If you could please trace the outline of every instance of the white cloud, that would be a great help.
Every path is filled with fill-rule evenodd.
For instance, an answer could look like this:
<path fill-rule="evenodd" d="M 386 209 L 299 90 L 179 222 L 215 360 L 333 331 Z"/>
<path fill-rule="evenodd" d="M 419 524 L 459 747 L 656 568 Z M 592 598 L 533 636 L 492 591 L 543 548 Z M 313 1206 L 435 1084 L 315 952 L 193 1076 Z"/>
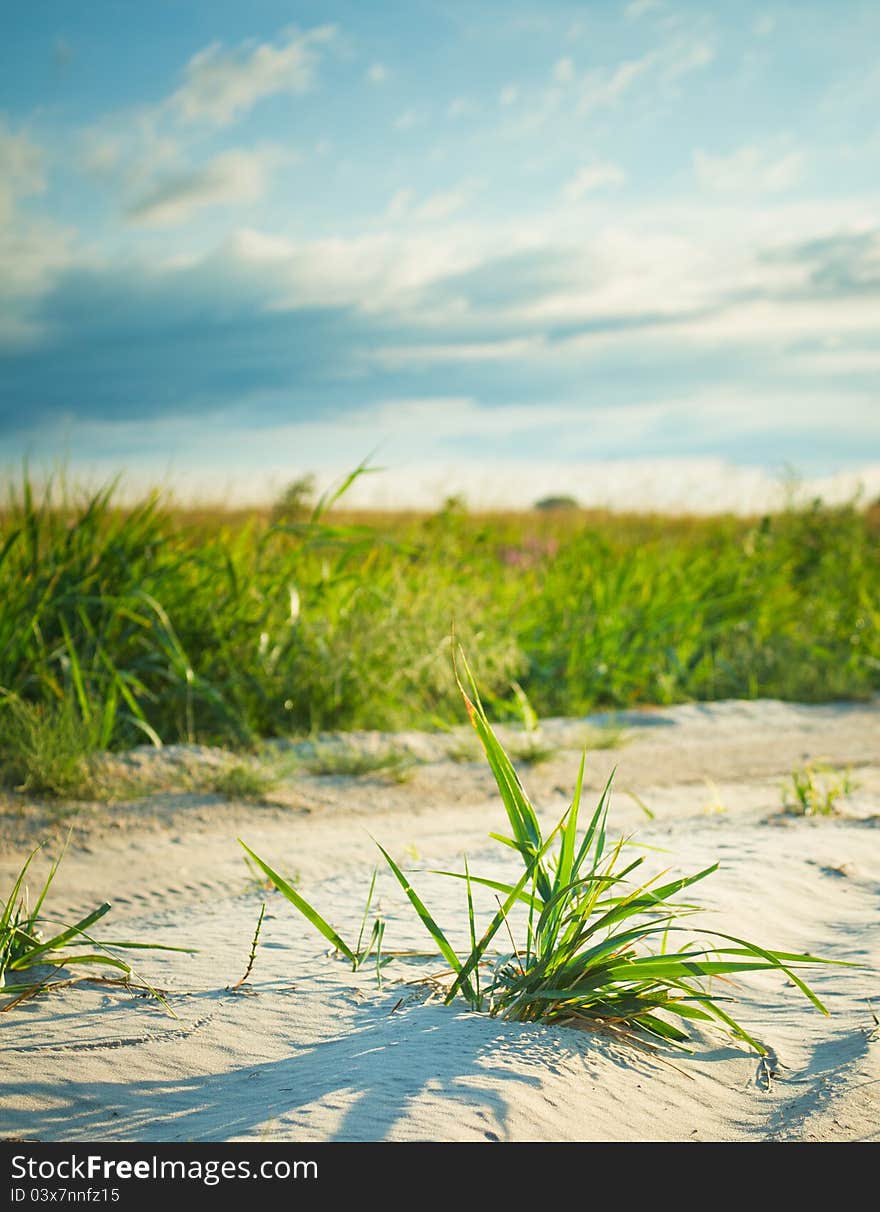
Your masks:
<path fill-rule="evenodd" d="M 765 13 L 758 17 L 754 22 L 752 28 L 753 33 L 759 37 L 767 37 L 775 30 L 776 24 L 776 19 L 771 13 Z"/>
<path fill-rule="evenodd" d="M 448 218 L 460 211 L 465 207 L 473 193 L 474 188 L 473 184 L 466 183 L 454 189 L 432 195 L 419 207 L 416 213 L 419 219 L 430 222 L 434 222 Z"/>
<path fill-rule="evenodd" d="M 613 69 L 602 68 L 592 69 L 584 75 L 578 111 L 581 113 L 589 113 L 600 108 L 611 107 L 619 101 L 638 79 L 654 63 L 654 55 L 650 54 L 638 60 L 625 61 Z"/>
<path fill-rule="evenodd" d="M 387 230 L 351 238 L 338 237 L 298 243 L 250 229 L 239 230 L 217 253 L 219 263 L 228 260 L 243 277 L 260 281 L 274 299 L 273 308 L 280 310 L 305 306 L 353 305 L 370 312 L 392 311 L 409 305 L 418 292 L 440 277 L 461 272 L 480 262 L 480 241 L 457 233 L 453 235 L 432 226 L 416 233 Z"/>
<path fill-rule="evenodd" d="M 371 65 L 366 74 L 369 82 L 373 84 L 382 84 L 388 79 L 388 70 L 382 63 L 376 62 Z"/>
<path fill-rule="evenodd" d="M 523 114 L 517 125 L 516 129 L 519 134 L 530 134 L 544 126 L 551 117 L 558 111 L 563 99 L 563 90 L 556 85 L 543 91 Z"/>
<path fill-rule="evenodd" d="M 649 12 L 658 10 L 662 7 L 661 0 L 632 0 L 625 8 L 625 15 L 628 20 L 636 20 Z"/>
<path fill-rule="evenodd" d="M 666 83 L 675 83 L 680 77 L 707 66 L 714 60 L 715 54 L 714 48 L 708 41 L 681 39 L 674 42 L 664 49 L 658 57 L 661 76 Z"/>
<path fill-rule="evenodd" d="M 410 108 L 403 112 L 395 119 L 394 124 L 395 129 L 402 131 L 408 131 L 425 120 L 424 115 L 415 109 Z"/>
<path fill-rule="evenodd" d="M 574 79 L 575 73 L 573 60 L 569 57 L 562 57 L 555 63 L 553 71 L 553 78 L 558 83 L 569 83 Z"/>
<path fill-rule="evenodd" d="M 232 205 L 257 201 L 265 194 L 273 169 L 282 158 L 277 148 L 265 147 L 251 151 L 233 150 L 220 154 L 198 168 L 160 178 L 127 211 L 131 223 L 155 227 L 175 226 L 190 220 L 195 212 L 207 206 Z"/>
<path fill-rule="evenodd" d="M 771 193 L 784 191 L 795 185 L 802 175 L 804 160 L 802 153 L 791 151 L 779 156 L 774 156 L 753 145 L 747 145 L 726 156 L 713 156 L 701 150 L 696 150 L 692 159 L 699 184 L 710 190 L 718 192 L 762 192 Z"/>
<path fill-rule="evenodd" d="M 436 222 L 450 217 L 462 210 L 482 184 L 475 180 L 467 180 L 451 190 L 436 193 L 426 198 L 416 207 L 416 193 L 410 188 L 400 188 L 392 196 L 385 210 L 385 217 L 392 222 L 407 218 L 425 222 Z"/>
<path fill-rule="evenodd" d="M 124 156 L 124 144 L 120 135 L 96 130 L 84 132 L 82 139 L 81 164 L 88 174 L 99 179 L 109 180 L 116 176 Z"/>
<path fill-rule="evenodd" d="M 500 90 L 499 97 L 499 101 L 502 106 L 509 106 L 515 103 L 519 95 L 519 91 L 517 87 L 512 85 L 507 85 Z"/>
<path fill-rule="evenodd" d="M 654 89 L 674 93 L 681 78 L 708 65 L 714 58 L 714 48 L 707 40 L 692 37 L 678 36 L 640 57 L 623 61 L 616 64 L 589 69 L 578 79 L 572 58 L 565 56 L 556 61 L 553 71 L 553 84 L 536 97 L 528 114 L 519 125 L 519 133 L 530 133 L 543 126 L 562 104 L 567 85 L 576 84 L 578 114 L 590 114 L 598 110 L 611 108 L 620 103 L 639 81 L 652 83 Z"/>
<path fill-rule="evenodd" d="M 466 117 L 475 113 L 477 108 L 472 100 L 462 96 L 453 99 L 449 105 L 447 111 L 447 116 L 452 119 Z"/>
<path fill-rule="evenodd" d="M 830 346 L 794 355 L 797 364 L 812 373 L 822 375 L 869 375 L 876 376 L 880 375 L 880 348 L 837 348 Z"/>
<path fill-rule="evenodd" d="M 384 346 L 376 350 L 374 360 L 385 367 L 394 368 L 463 362 L 484 362 L 507 361 L 513 358 L 533 357 L 546 348 L 542 337 L 527 337 L 478 342 L 423 343 L 400 346 Z"/>
<path fill-rule="evenodd" d="M 34 320 L 31 306 L 50 288 L 58 273 L 70 264 L 72 232 L 47 221 L 28 220 L 11 223 L 0 223 L 0 349 L 6 346 L 17 348 L 39 338 L 41 326 Z"/>
<path fill-rule="evenodd" d="M 563 196 L 567 201 L 572 202 L 576 201 L 586 194 L 598 189 L 618 187 L 626 182 L 626 175 L 620 167 L 611 163 L 597 163 L 583 168 L 575 176 L 563 189 Z"/>
<path fill-rule="evenodd" d="M 227 51 L 218 43 L 212 44 L 194 56 L 186 66 L 184 83 L 169 100 L 170 107 L 185 121 L 202 121 L 222 127 L 246 113 L 261 99 L 280 93 L 303 94 L 313 87 L 321 48 L 335 37 L 335 27 L 323 26 L 305 33 L 291 32 L 279 44 L 247 42 Z"/>
<path fill-rule="evenodd" d="M 0 223 L 9 223 L 18 199 L 22 197 L 44 192 L 45 187 L 44 159 L 42 150 L 25 133 L 14 133 L 0 113 Z"/>
<path fill-rule="evenodd" d="M 142 110 L 136 113 L 105 121 L 82 132 L 77 149 L 78 164 L 88 175 L 105 184 L 121 186 L 130 194 L 145 190 L 158 174 L 182 163 L 182 151 L 179 141 L 160 131 L 157 111 Z"/>
<path fill-rule="evenodd" d="M 558 356 L 584 357 L 606 348 L 638 342 L 696 342 L 719 346 L 777 348 L 779 343 L 828 336 L 830 324 L 846 340 L 868 342 L 876 332 L 876 298 L 864 290 L 833 303 L 812 284 L 813 263 L 786 252 L 844 229 L 858 230 L 859 209 L 852 200 L 831 206 L 760 200 L 695 198 L 686 205 L 646 206 L 632 192 L 585 229 L 582 210 L 566 200 L 525 223 L 521 216 L 504 223 L 481 223 L 474 218 L 470 200 L 481 181 L 465 181 L 425 199 L 403 190 L 393 203 L 402 224 L 388 216 L 386 229 L 358 237 L 294 244 L 249 232 L 227 255 L 258 267 L 253 271 L 281 306 L 344 304 L 372 313 L 418 315 L 426 344 L 445 343 L 445 331 L 459 333 L 466 322 L 469 346 L 495 341 L 502 330 L 507 339 L 536 336 L 561 324 L 570 335 L 554 344 Z M 504 266 L 518 254 L 555 266 L 540 291 L 523 290 Z"/>
<path fill-rule="evenodd" d="M 707 66 L 713 61 L 715 54 L 714 47 L 707 40 L 684 37 L 678 37 L 637 59 L 627 60 L 612 68 L 607 67 L 592 69 L 585 74 L 582 81 L 579 113 L 589 113 L 601 108 L 610 108 L 617 104 L 641 78 L 651 79 L 668 89 L 674 89 L 682 77 Z"/>
<path fill-rule="evenodd" d="M 27 217 L 19 205 L 20 199 L 43 193 L 46 186 L 44 151 L 25 132 L 14 132 L 0 113 L 0 346 L 19 346 L 37 334 L 29 313 L 30 304 L 41 296 L 50 284 L 56 272 L 69 262 L 70 231 L 46 220 Z"/>
<path fill-rule="evenodd" d="M 389 219 L 394 220 L 400 219 L 406 214 L 409 209 L 413 199 L 413 190 L 404 188 L 397 190 L 390 200 L 386 211 L 386 215 Z"/>

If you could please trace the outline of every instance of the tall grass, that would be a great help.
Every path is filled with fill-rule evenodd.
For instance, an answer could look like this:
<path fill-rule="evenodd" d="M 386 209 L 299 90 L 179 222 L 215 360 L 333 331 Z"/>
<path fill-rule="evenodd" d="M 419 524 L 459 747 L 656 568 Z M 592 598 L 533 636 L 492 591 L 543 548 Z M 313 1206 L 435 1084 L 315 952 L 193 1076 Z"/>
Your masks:
<path fill-rule="evenodd" d="M 869 696 L 880 688 L 880 569 L 877 512 L 815 506 L 758 520 L 625 517 L 585 512 L 473 515 L 456 505 L 433 515 L 353 515 L 326 497 L 303 522 L 298 513 L 185 513 L 152 497 L 131 508 L 117 508 L 112 487 L 83 499 L 61 492 L 36 494 L 25 477 L 0 515 L 0 761 L 9 782 L 59 792 L 82 776 L 82 760 L 95 748 L 190 740 L 248 746 L 261 737 L 336 729 L 446 726 L 457 720 L 458 694 L 450 674 L 448 638 L 453 615 L 493 713 L 517 719 L 516 681 L 538 715 L 577 715 L 597 708 L 737 696 L 811 700 Z M 58 749 L 52 769 L 42 769 L 40 755 Z"/>

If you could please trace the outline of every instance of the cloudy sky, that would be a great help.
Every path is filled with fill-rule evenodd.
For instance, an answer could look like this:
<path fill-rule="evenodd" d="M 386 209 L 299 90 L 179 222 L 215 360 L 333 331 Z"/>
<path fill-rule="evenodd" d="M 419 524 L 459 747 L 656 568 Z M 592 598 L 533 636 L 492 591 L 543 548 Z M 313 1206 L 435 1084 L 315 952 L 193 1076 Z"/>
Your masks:
<path fill-rule="evenodd" d="M 367 456 L 393 470 L 467 467 L 487 480 L 522 469 L 618 466 L 721 467 L 823 476 L 880 464 L 880 9 L 875 0 L 709 3 L 684 0 L 387 0 L 131 2 L 44 0 L 9 13 L 0 45 L 0 464 L 80 467 L 259 490 L 309 469 L 347 469 Z"/>

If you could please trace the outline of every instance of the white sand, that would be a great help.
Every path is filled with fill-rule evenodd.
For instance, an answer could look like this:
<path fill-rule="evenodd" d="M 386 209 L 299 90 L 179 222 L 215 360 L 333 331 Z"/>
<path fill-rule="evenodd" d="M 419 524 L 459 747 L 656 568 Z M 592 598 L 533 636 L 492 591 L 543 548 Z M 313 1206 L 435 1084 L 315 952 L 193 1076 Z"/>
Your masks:
<path fill-rule="evenodd" d="M 818 969 L 807 977 L 832 1014 L 824 1018 L 778 975 L 758 974 L 737 987 L 740 1020 L 773 1048 L 768 1071 L 748 1049 L 712 1032 L 693 1034 L 691 1056 L 664 1049 L 653 1059 L 605 1035 L 504 1022 L 425 998 L 424 987 L 399 983 L 443 966 L 396 960 L 379 990 L 372 969 L 353 975 L 285 900 L 273 893 L 253 974 L 244 994 L 226 989 L 242 975 L 261 899 L 244 866 L 236 834 L 298 884 L 346 936 L 355 934 L 376 852 L 370 832 L 408 868 L 425 900 L 451 931 L 465 924 L 463 887 L 425 871 L 460 864 L 465 849 L 473 871 L 510 873 L 504 850 L 486 836 L 507 823 L 485 768 L 444 760 L 445 738 L 404 737 L 427 760 L 402 787 L 371 779 L 299 778 L 270 806 L 228 804 L 213 796 L 172 796 L 81 812 L 49 907 L 60 914 L 114 901 L 103 935 L 198 946 L 195 957 L 145 952 L 137 967 L 170 994 L 176 1020 L 149 999 L 93 982 L 56 990 L 1 1015 L 0 1138 L 133 1141 L 327 1141 L 880 1140 L 880 1033 L 871 1012 L 880 1013 L 880 705 L 803 707 L 760 701 L 662 709 L 628 715 L 629 744 L 591 756 L 589 803 L 613 763 L 618 762 L 611 825 L 665 852 L 648 851 L 648 863 L 687 874 L 720 859 L 721 869 L 697 887 L 710 925 L 784 950 L 805 950 L 866 966 Z M 835 818 L 797 818 L 780 813 L 783 775 L 818 756 L 852 769 L 858 785 Z M 567 748 L 523 778 L 548 821 L 557 819 L 573 786 L 578 754 Z M 51 833 L 43 807 L 6 804 L 0 887 L 8 889 L 31 837 Z M 429 942 L 390 876 L 381 875 L 380 892 L 388 947 L 425 947 Z M 556 720 L 544 732 L 561 743 L 575 743 L 577 725 Z M 649 821 L 623 788 L 637 793 L 656 813 Z"/>

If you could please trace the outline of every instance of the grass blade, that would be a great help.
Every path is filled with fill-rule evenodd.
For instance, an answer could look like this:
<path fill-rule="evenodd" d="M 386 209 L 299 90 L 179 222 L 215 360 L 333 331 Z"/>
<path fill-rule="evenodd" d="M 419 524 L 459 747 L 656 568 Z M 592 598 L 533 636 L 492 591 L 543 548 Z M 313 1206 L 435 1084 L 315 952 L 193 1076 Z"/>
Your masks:
<path fill-rule="evenodd" d="M 285 880 L 257 855 L 239 838 L 238 842 L 274 885 L 327 940 L 356 966 L 357 958 L 355 954 L 320 914 Z"/>

